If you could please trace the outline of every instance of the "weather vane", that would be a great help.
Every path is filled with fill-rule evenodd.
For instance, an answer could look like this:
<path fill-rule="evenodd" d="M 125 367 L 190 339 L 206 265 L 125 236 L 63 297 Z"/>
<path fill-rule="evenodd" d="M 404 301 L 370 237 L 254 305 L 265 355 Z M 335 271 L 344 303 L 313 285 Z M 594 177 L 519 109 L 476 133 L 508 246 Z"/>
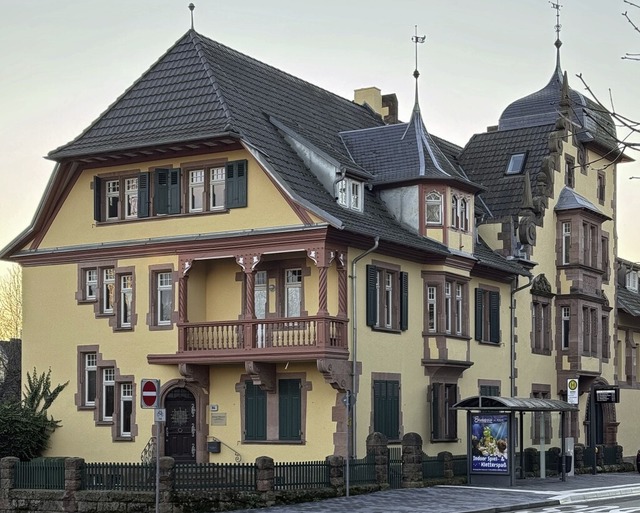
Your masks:
<path fill-rule="evenodd" d="M 560 37 L 560 31 L 562 27 L 560 23 L 560 10 L 563 6 L 559 3 L 556 3 L 552 1 L 549 1 L 550 5 L 551 3 L 552 8 L 556 10 L 556 22 L 555 29 L 557 37 L 556 41 L 556 45 L 558 49 L 561 44 Z"/>
<path fill-rule="evenodd" d="M 419 77 L 418 66 L 418 43 L 424 43 L 426 39 L 426 35 L 422 36 L 418 36 L 417 25 L 415 25 L 415 35 L 411 39 L 415 44 L 415 67 L 414 76 L 416 79 Z"/>
<path fill-rule="evenodd" d="M 195 5 L 192 3 L 190 3 L 188 7 L 191 12 L 191 28 L 193 31 L 194 27 L 194 17 L 193 12 L 195 8 Z"/>

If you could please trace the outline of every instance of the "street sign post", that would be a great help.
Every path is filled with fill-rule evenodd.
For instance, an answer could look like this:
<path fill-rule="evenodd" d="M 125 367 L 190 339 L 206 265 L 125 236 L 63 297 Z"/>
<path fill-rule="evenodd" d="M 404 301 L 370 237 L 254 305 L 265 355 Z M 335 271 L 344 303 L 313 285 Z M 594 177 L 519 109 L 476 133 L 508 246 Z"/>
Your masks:
<path fill-rule="evenodd" d="M 158 379 L 141 379 L 141 408 L 158 408 L 159 404 L 159 400 L 160 382 Z"/>
<path fill-rule="evenodd" d="M 160 379 L 141 379 L 141 408 L 146 409 L 154 409 L 155 430 L 156 440 L 156 447 L 155 451 L 156 455 L 155 506 L 155 512 L 159 513 L 159 490 L 160 470 L 159 437 L 162 432 L 161 425 L 166 419 L 166 410 L 160 407 Z"/>
<path fill-rule="evenodd" d="M 567 381 L 567 402 L 570 404 L 575 404 L 575 405 L 579 404 L 579 383 L 578 379 L 574 378 L 569 378 Z"/>

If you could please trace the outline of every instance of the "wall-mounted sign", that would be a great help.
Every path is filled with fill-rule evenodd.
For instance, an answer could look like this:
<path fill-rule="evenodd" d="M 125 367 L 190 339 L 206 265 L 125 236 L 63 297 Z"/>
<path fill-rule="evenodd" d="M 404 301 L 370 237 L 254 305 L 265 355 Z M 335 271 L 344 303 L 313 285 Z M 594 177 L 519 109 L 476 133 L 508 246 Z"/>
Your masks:
<path fill-rule="evenodd" d="M 600 387 L 595 389 L 595 399 L 596 403 L 619 403 L 619 387 L 608 387 L 606 388 Z"/>
<path fill-rule="evenodd" d="M 576 405 L 579 404 L 579 395 L 578 391 L 579 387 L 579 382 L 577 378 L 569 378 L 567 381 L 567 403 Z"/>
<path fill-rule="evenodd" d="M 210 425 L 213 426 L 226 426 L 227 424 L 227 414 L 225 413 L 211 413 L 211 420 Z"/>
<path fill-rule="evenodd" d="M 478 414 L 472 415 L 471 438 L 472 460 L 471 473 L 492 473 L 509 474 L 508 448 L 509 426 L 509 419 L 507 414 Z"/>

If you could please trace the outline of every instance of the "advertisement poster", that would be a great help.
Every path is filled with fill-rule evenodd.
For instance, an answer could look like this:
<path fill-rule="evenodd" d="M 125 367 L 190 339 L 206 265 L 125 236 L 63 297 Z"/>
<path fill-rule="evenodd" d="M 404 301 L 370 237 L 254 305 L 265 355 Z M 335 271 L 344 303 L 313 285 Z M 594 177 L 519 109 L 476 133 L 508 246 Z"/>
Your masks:
<path fill-rule="evenodd" d="M 472 459 L 471 472 L 478 473 L 509 473 L 508 454 L 508 414 L 478 414 L 472 416 L 471 442 L 472 450 Z"/>

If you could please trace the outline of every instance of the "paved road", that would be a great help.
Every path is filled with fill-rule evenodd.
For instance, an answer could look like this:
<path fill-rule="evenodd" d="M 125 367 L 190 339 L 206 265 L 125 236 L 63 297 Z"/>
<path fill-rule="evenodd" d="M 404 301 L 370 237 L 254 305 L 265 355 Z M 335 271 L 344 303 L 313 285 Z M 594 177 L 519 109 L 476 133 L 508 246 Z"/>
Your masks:
<path fill-rule="evenodd" d="M 316 502 L 266 508 L 260 511 L 266 513 L 343 513 L 347 512 L 378 513 L 494 513 L 508 511 L 514 511 L 614 497 L 622 497 L 630 495 L 640 495 L 640 475 L 636 473 L 586 475 L 568 477 L 565 483 L 556 478 L 519 480 L 513 488 L 498 488 L 463 486 L 440 486 L 428 488 L 397 490 L 390 490 L 363 495 L 330 499 Z M 247 512 L 256 510 L 242 510 Z"/>

